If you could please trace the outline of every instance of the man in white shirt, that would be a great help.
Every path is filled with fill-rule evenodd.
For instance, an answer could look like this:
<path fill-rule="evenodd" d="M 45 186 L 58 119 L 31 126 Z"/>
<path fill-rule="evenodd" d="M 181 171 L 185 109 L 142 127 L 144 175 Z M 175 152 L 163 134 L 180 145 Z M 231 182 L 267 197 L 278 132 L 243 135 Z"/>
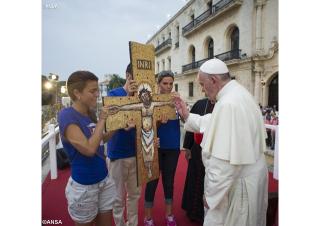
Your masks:
<path fill-rule="evenodd" d="M 205 167 L 204 198 L 204 204 L 206 211 L 204 222 L 204 226 L 265 226 L 268 197 L 268 173 L 264 153 L 266 147 L 265 143 L 266 133 L 262 116 L 259 108 L 251 94 L 235 80 L 231 80 L 228 69 L 225 63 L 220 60 L 215 58 L 207 61 L 201 66 L 197 78 L 203 90 L 211 101 L 216 101 L 215 107 L 212 114 L 201 116 L 195 114 L 189 113 L 185 102 L 180 98 L 178 94 L 174 95 L 174 99 L 177 110 L 181 116 L 185 121 L 185 130 L 193 132 L 199 132 L 204 134 L 201 145 L 202 149 L 202 160 Z"/>

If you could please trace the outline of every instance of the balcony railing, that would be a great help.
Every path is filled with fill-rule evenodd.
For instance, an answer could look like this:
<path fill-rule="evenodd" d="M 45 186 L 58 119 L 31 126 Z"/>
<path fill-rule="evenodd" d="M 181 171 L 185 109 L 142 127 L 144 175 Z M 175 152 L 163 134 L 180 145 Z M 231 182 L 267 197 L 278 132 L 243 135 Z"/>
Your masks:
<path fill-rule="evenodd" d="M 239 49 L 235 49 L 221 54 L 216 55 L 215 57 L 223 61 L 226 61 L 234 59 L 240 59 L 241 57 L 241 50 Z"/>
<path fill-rule="evenodd" d="M 200 26 L 201 26 L 202 22 L 206 21 L 213 17 L 218 13 L 220 12 L 226 7 L 232 3 L 236 3 L 233 5 L 238 5 L 242 3 L 242 0 L 222 0 L 217 3 L 204 12 L 199 16 L 186 25 L 186 26 L 182 28 L 182 34 L 185 35 L 196 28 Z"/>
<path fill-rule="evenodd" d="M 234 0 L 222 0 L 218 2 L 214 5 L 213 4 L 212 11 L 214 13 L 215 13 L 219 11 L 232 2 Z"/>
<path fill-rule="evenodd" d="M 172 43 L 172 39 L 170 38 L 166 40 L 165 41 L 155 48 L 155 52 L 156 54 L 162 52 L 160 51 L 167 49 L 165 48 L 171 47 Z"/>
<path fill-rule="evenodd" d="M 182 66 L 182 72 L 188 71 L 189 70 L 198 68 L 206 61 L 210 59 L 211 58 L 205 58 L 207 59 L 203 59 L 199 61 L 193 62 L 189 64 L 185 65 Z"/>
<path fill-rule="evenodd" d="M 207 19 L 212 13 L 212 7 L 210 7 L 210 8 L 195 19 L 195 23 L 194 26 L 196 26 L 202 22 L 203 21 Z"/>
<path fill-rule="evenodd" d="M 240 49 L 236 49 L 220 54 L 216 55 L 215 58 L 217 58 L 223 61 L 226 61 L 234 59 L 240 59 L 241 54 L 241 50 Z M 199 68 L 204 62 L 213 58 L 207 58 L 188 64 L 182 66 L 182 72 L 188 71 L 190 70 Z"/>

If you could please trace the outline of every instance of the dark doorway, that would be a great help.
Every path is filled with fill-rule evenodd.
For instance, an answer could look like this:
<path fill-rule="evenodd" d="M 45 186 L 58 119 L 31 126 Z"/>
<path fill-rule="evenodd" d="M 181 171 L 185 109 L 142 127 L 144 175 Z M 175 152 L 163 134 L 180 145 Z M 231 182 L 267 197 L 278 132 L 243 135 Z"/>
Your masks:
<path fill-rule="evenodd" d="M 278 102 L 278 72 L 276 72 L 275 75 L 271 81 L 269 85 L 269 91 L 268 102 L 268 106 L 273 107 L 275 104 L 277 112 L 279 107 Z"/>

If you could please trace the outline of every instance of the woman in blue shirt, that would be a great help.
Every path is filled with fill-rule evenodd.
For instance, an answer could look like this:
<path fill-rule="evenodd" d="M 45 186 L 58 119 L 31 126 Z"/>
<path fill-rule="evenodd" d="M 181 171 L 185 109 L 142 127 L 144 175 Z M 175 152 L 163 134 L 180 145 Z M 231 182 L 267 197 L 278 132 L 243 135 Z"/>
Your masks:
<path fill-rule="evenodd" d="M 76 225 L 88 225 L 107 226 L 111 225 L 112 207 L 115 195 L 115 188 L 113 180 L 108 176 L 108 172 L 104 150 L 104 142 L 109 139 L 112 135 L 111 133 L 104 133 L 104 129 L 107 117 L 110 113 L 106 107 L 102 108 L 99 116 L 99 120 L 96 119 L 94 110 L 96 107 L 97 99 L 99 95 L 98 78 L 92 73 L 88 71 L 76 71 L 69 76 L 67 83 L 68 93 L 73 102 L 72 106 L 64 109 L 59 112 L 58 120 L 62 139 L 62 143 L 68 154 L 71 164 L 71 175 L 67 184 L 65 192 L 68 203 L 68 212 Z"/>
<path fill-rule="evenodd" d="M 159 166 L 161 173 L 162 177 L 162 181 L 165 199 L 165 221 L 167 226 L 176 226 L 176 222 L 175 218 L 173 214 L 173 201 L 174 179 L 176 169 L 180 152 L 180 125 L 178 115 L 175 120 L 168 120 L 167 123 L 161 124 L 158 128 L 158 135 L 160 139 L 160 146 L 158 150 L 159 162 Z M 144 205 L 145 209 L 145 213 L 144 226 L 154 226 L 154 222 L 152 218 L 152 212 L 153 204 L 155 193 L 158 183 L 159 179 L 156 179 L 147 183 L 145 191 L 145 201 Z M 171 93 L 173 86 L 174 76 L 171 71 L 162 71 L 158 77 L 158 84 L 159 90 L 161 94 L 167 94 Z M 164 118 L 162 121 L 165 122 Z"/>

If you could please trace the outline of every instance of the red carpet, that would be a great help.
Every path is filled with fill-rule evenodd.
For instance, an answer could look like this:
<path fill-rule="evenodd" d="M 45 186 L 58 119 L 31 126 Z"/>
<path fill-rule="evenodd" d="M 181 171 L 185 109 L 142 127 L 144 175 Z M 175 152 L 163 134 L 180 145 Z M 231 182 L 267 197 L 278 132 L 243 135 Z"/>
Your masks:
<path fill-rule="evenodd" d="M 269 185 L 268 189 L 269 193 L 277 193 L 278 191 L 278 180 L 275 180 L 273 177 L 273 173 L 269 172 Z"/>
<path fill-rule="evenodd" d="M 268 201 L 267 220 L 267 225 L 265 226 L 278 226 L 278 210 L 278 180 L 273 179 L 273 175 L 270 171 L 269 173 L 269 185 L 268 189 L 269 193 Z"/>
<path fill-rule="evenodd" d="M 61 221 L 63 226 L 70 226 L 74 225 L 67 211 L 67 204 L 64 191 L 68 179 L 70 175 L 70 168 L 58 171 L 58 179 L 54 180 L 50 180 L 50 173 L 42 184 L 42 220 L 54 220 Z M 177 223 L 180 226 L 194 226 L 201 225 L 200 223 L 192 222 L 185 216 L 185 211 L 181 209 L 181 202 L 183 191 L 187 167 L 187 163 L 182 152 L 180 155 L 177 169 L 175 177 L 174 192 L 174 203 L 173 210 L 176 217 Z M 155 205 L 153 213 L 156 225 L 160 226 L 165 225 L 165 221 L 164 217 L 165 213 L 164 198 L 163 190 L 161 180 L 160 181 L 156 192 Z M 143 205 L 144 199 L 144 189 L 143 187 L 139 205 L 139 225 L 143 225 L 144 209 Z M 278 181 L 274 180 L 271 173 L 269 175 L 269 191 L 276 194 L 278 190 Z"/>
<path fill-rule="evenodd" d="M 50 180 L 50 173 L 47 177 L 43 183 L 42 188 L 42 220 L 61 220 L 63 226 L 70 226 L 74 225 L 68 213 L 67 208 L 67 203 L 64 192 L 67 181 L 70 175 L 70 168 L 58 171 L 58 179 L 54 180 Z M 187 167 L 187 163 L 184 157 L 184 154 L 180 154 L 179 160 L 177 169 L 175 177 L 174 192 L 174 205 L 173 207 L 176 218 L 178 225 L 183 226 L 196 226 L 201 224 L 189 221 L 185 214 L 185 211 L 181 209 L 181 202 L 184 185 L 185 178 Z M 164 217 L 165 213 L 164 198 L 162 184 L 160 179 L 156 193 L 155 203 L 155 207 L 153 212 L 156 225 L 165 225 L 165 219 Z M 144 189 L 143 187 L 141 197 L 139 203 L 139 225 L 143 225 L 143 221 L 144 215 L 143 216 L 144 209 L 143 205 L 144 201 Z"/>
<path fill-rule="evenodd" d="M 182 198 L 187 168 L 187 162 L 184 156 L 184 152 L 181 152 L 179 157 L 178 164 L 175 176 L 174 191 L 174 195 L 173 212 L 176 218 L 177 225 L 182 226 L 199 226 L 203 224 L 195 222 L 190 221 L 188 217 L 186 216 L 185 212 L 181 207 Z M 155 197 L 154 206 L 155 206 L 153 211 L 154 221 L 156 226 L 161 226 L 165 225 L 165 209 L 164 196 L 163 187 L 160 179 L 157 189 Z M 144 211 L 144 188 L 143 186 L 141 197 L 139 203 L 139 225 L 143 225 L 143 221 L 144 217 L 143 213 Z"/>
<path fill-rule="evenodd" d="M 42 185 L 42 221 L 53 220 L 61 220 L 63 226 L 70 226 L 74 224 L 68 213 L 67 206 L 67 201 L 65 197 L 65 189 L 68 179 L 70 175 L 70 169 L 68 168 L 64 170 L 58 170 L 58 179 L 54 180 L 50 180 L 50 172 L 45 180 Z"/>

